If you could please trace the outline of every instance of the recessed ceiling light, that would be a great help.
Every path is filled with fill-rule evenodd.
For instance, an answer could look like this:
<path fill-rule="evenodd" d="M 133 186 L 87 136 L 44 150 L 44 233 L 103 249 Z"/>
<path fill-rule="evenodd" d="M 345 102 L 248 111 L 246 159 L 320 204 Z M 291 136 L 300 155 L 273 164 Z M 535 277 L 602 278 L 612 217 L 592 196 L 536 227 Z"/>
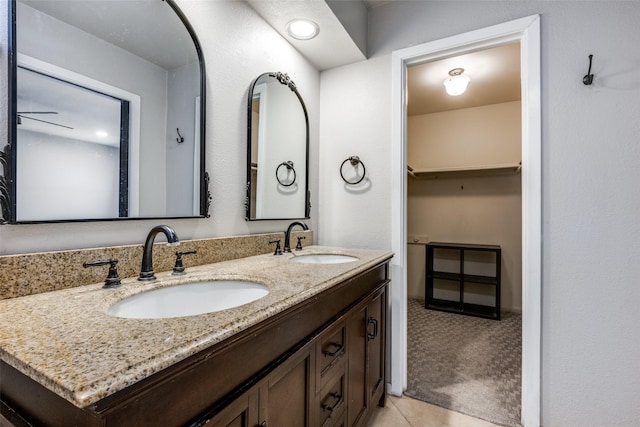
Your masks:
<path fill-rule="evenodd" d="M 301 40 L 306 40 L 314 38 L 319 33 L 319 29 L 318 25 L 314 22 L 309 20 L 303 19 L 296 19 L 291 21 L 287 25 L 287 31 L 291 37 Z"/>
<path fill-rule="evenodd" d="M 96 136 L 103 138 L 105 138 L 109 135 L 108 134 L 106 131 L 102 130 L 97 130 L 95 134 L 96 134 Z"/>

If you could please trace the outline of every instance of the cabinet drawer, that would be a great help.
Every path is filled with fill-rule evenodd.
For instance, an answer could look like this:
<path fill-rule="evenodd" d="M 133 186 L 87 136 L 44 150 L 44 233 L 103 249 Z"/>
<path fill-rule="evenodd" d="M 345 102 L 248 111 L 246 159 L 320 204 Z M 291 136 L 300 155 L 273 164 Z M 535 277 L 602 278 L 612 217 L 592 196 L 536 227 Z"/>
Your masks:
<path fill-rule="evenodd" d="M 316 381 L 316 391 L 320 390 L 326 385 L 328 380 L 344 367 L 346 358 L 346 331 L 344 321 L 340 320 L 326 331 L 322 333 L 316 345 L 317 374 Z"/>
<path fill-rule="evenodd" d="M 346 393 L 346 371 L 343 364 L 342 370 L 336 375 L 331 377 L 329 382 L 322 390 L 317 397 L 317 426 L 322 427 L 328 427 L 339 426 L 345 412 L 346 404 L 345 405 Z"/>

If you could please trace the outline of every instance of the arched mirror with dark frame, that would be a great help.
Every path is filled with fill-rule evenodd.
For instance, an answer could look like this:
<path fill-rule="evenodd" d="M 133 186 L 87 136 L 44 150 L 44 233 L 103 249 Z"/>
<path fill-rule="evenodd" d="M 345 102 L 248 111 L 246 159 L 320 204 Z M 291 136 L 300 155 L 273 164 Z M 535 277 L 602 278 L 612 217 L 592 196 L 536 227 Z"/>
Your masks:
<path fill-rule="evenodd" d="M 0 153 L 0 224 L 209 217 L 209 180 L 205 168 L 205 64 L 199 41 L 191 25 L 173 0 L 129 0 L 121 3 L 108 0 L 9 0 L 9 67 L 8 144 Z"/>
<path fill-rule="evenodd" d="M 310 213 L 309 186 L 309 126 L 307 110 L 303 100 L 295 84 L 287 74 L 279 72 L 270 72 L 259 75 L 252 83 L 249 91 L 248 100 L 247 186 L 246 191 L 246 220 L 309 219 Z"/>

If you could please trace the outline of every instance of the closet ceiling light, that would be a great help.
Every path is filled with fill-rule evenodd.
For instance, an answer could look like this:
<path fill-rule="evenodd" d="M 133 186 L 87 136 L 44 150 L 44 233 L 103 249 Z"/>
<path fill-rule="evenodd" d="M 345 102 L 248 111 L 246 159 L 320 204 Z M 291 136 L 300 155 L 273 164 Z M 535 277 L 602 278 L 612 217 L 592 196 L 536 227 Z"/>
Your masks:
<path fill-rule="evenodd" d="M 456 96 L 460 95 L 465 92 L 468 85 L 471 79 L 467 76 L 462 75 L 465 69 L 461 68 L 456 68 L 449 71 L 450 77 L 446 79 L 443 83 L 445 87 L 447 93 L 451 96 Z"/>
<path fill-rule="evenodd" d="M 314 22 L 309 20 L 301 19 L 296 19 L 291 21 L 287 25 L 287 30 L 288 34 L 292 37 L 296 39 L 302 40 L 306 40 L 311 39 L 318 35 L 319 31 L 318 25 Z"/>

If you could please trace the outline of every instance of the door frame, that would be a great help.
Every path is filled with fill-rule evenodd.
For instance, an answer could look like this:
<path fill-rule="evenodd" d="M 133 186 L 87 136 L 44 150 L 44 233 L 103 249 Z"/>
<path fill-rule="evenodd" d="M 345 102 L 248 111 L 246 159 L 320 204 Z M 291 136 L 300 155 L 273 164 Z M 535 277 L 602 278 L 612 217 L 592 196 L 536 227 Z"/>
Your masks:
<path fill-rule="evenodd" d="M 406 78 L 408 66 L 497 46 L 514 41 L 521 42 L 522 122 L 522 291 L 522 404 L 521 419 L 524 427 L 540 426 L 541 328 L 541 278 L 542 273 L 541 254 L 542 225 L 541 184 L 542 177 L 541 156 L 540 37 L 540 15 L 532 15 L 527 17 L 407 48 L 392 52 L 392 128 L 392 146 L 391 221 L 393 258 L 391 272 L 393 284 L 391 294 L 391 338 L 390 343 L 391 365 L 389 393 L 400 396 L 407 386 L 407 272 L 406 268 L 407 224 L 407 125 Z"/>

